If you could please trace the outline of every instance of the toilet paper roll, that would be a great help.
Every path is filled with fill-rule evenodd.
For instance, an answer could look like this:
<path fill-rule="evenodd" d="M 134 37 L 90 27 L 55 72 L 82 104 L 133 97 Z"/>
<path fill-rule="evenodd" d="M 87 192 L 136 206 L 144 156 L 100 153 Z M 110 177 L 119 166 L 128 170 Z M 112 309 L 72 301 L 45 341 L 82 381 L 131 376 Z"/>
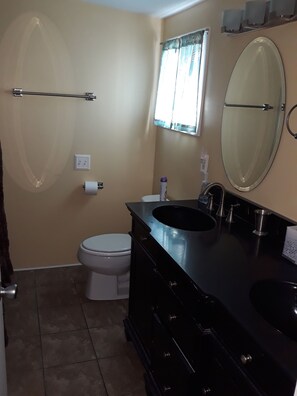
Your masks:
<path fill-rule="evenodd" d="M 90 195 L 97 195 L 98 189 L 98 182 L 96 181 L 86 181 L 84 184 L 84 186 L 85 194 Z"/>

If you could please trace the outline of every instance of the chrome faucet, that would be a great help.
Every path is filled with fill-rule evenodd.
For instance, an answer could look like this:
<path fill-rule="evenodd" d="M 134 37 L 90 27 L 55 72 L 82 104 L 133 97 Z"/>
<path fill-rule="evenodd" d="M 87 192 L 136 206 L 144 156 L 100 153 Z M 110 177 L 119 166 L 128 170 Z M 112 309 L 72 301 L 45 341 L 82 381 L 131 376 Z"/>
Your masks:
<path fill-rule="evenodd" d="M 215 182 L 207 185 L 200 195 L 199 198 L 207 196 L 210 190 L 214 187 L 219 187 L 221 190 L 221 197 L 220 204 L 218 210 L 216 214 L 219 217 L 225 217 L 224 206 L 225 193 L 225 189 L 223 185 L 220 183 Z"/>

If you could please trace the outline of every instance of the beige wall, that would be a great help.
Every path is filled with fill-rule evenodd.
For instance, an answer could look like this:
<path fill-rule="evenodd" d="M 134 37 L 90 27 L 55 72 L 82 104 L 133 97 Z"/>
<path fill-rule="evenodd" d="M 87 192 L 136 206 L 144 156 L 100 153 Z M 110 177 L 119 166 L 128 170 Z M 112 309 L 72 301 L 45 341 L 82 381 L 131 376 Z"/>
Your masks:
<path fill-rule="evenodd" d="M 201 149 L 206 148 L 210 155 L 209 172 L 209 180 L 222 182 L 228 190 L 235 191 L 229 182 L 225 174 L 222 160 L 220 144 L 220 132 L 224 99 L 229 79 L 233 68 L 239 55 L 248 43 L 258 36 L 264 36 L 270 38 L 277 46 L 283 59 L 286 79 L 286 113 L 297 101 L 297 81 L 296 77 L 297 59 L 297 41 L 296 37 L 297 29 L 296 22 L 273 28 L 251 32 L 231 37 L 220 33 L 221 13 L 224 8 L 242 8 L 245 2 L 234 0 L 208 0 L 186 11 L 166 19 L 164 25 L 164 40 L 172 37 L 206 27 L 210 27 L 210 47 L 208 65 L 208 71 L 202 132 L 200 137 L 194 137 L 159 129 L 157 133 L 154 186 L 155 193 L 159 188 L 159 177 L 164 174 L 168 176 L 168 193 L 171 198 L 177 199 L 196 198 L 200 190 L 200 178 L 199 165 Z M 241 194 L 246 198 L 283 215 L 297 221 L 297 178 L 295 172 L 297 161 L 297 142 L 292 138 L 284 127 L 278 151 L 274 162 L 268 174 L 264 180 L 257 188 L 250 192 Z M 297 115 L 291 124 L 293 130 L 297 131 Z"/>
<path fill-rule="evenodd" d="M 155 130 L 152 124 L 153 101 L 158 63 L 161 22 L 155 19 L 71 0 L 27 0 L 16 2 L 1 0 L 0 31 L 0 136 L 3 148 L 5 201 L 11 246 L 11 255 L 15 268 L 38 267 L 73 263 L 77 262 L 76 253 L 80 241 L 88 236 L 106 232 L 127 232 L 130 228 L 130 218 L 123 202 L 138 200 L 142 195 L 158 191 L 160 175 L 168 175 L 168 195 L 175 199 L 197 198 L 200 188 L 199 166 L 201 149 L 206 148 L 210 155 L 209 180 L 222 182 L 228 190 L 234 191 L 225 175 L 220 151 L 220 130 L 225 92 L 234 65 L 240 53 L 253 38 L 261 35 L 271 38 L 278 47 L 284 62 L 287 86 L 287 112 L 296 102 L 297 83 L 296 78 L 297 55 L 296 48 L 296 22 L 282 26 L 231 37 L 220 33 L 221 10 L 234 6 L 239 7 L 244 4 L 235 0 L 209 0 L 164 21 L 164 39 L 205 27 L 210 27 L 210 47 L 202 132 L 200 137 L 194 137 L 161 129 L 157 131 L 155 148 Z M 284 128 L 277 156 L 267 177 L 255 190 L 243 194 L 246 198 L 297 221 L 297 181 L 294 176 L 297 154 L 297 143 Z M 98 97 L 95 103 L 77 99 L 30 97 L 13 98 L 10 92 L 13 86 L 33 90 L 83 93 L 87 91 L 94 91 Z M 92 167 L 91 171 L 73 171 L 73 157 L 75 153 L 92 154 Z M 83 195 L 82 186 L 85 180 L 99 180 L 104 182 L 104 189 L 95 196 Z M 297 130 L 297 115 L 292 121 L 292 128 Z"/>
<path fill-rule="evenodd" d="M 15 268 L 38 267 L 73 263 L 77 262 L 76 254 L 80 241 L 91 235 L 108 232 L 126 232 L 130 230 L 130 217 L 124 203 L 139 200 L 142 195 L 152 193 L 155 140 L 155 130 L 152 124 L 152 109 L 151 96 L 156 84 L 155 70 L 158 63 L 161 24 L 160 20 L 71 0 L 26 0 L 19 2 L 1 0 L 0 29 L 0 132 L 4 161 L 4 180 L 5 204 L 9 230 L 11 255 Z M 81 99 L 29 97 L 15 98 L 9 93 L 13 87 L 21 87 L 25 90 L 76 93 L 95 92 L 97 100 L 91 103 Z M 73 171 L 73 157 L 75 153 L 91 155 L 91 171 Z M 85 180 L 98 180 L 104 182 L 104 189 L 95 196 L 84 195 L 82 186 Z"/>

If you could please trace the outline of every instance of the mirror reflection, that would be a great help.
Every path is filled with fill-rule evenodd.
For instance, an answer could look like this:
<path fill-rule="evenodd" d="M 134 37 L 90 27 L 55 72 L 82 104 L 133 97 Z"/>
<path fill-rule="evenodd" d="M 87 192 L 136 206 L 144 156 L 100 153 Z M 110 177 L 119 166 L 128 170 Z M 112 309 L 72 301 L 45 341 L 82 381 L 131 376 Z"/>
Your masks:
<path fill-rule="evenodd" d="M 248 191 L 256 187 L 263 180 L 271 165 L 276 153 L 281 135 L 284 117 L 285 81 L 282 60 L 276 47 L 272 41 L 263 37 L 259 37 L 251 42 L 241 54 L 232 73 L 227 90 L 223 114 L 221 140 L 222 138 L 222 153 L 225 170 L 232 185 L 240 191 Z"/>

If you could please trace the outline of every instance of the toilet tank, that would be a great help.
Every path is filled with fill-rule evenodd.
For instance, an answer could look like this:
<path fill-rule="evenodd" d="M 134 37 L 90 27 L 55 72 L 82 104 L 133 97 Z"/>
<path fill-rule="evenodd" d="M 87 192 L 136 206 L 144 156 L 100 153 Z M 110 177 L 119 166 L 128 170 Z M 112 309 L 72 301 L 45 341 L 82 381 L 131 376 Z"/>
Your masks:
<path fill-rule="evenodd" d="M 160 194 L 157 194 L 153 195 L 147 195 L 142 197 L 141 200 L 143 202 L 153 202 L 160 201 Z"/>

